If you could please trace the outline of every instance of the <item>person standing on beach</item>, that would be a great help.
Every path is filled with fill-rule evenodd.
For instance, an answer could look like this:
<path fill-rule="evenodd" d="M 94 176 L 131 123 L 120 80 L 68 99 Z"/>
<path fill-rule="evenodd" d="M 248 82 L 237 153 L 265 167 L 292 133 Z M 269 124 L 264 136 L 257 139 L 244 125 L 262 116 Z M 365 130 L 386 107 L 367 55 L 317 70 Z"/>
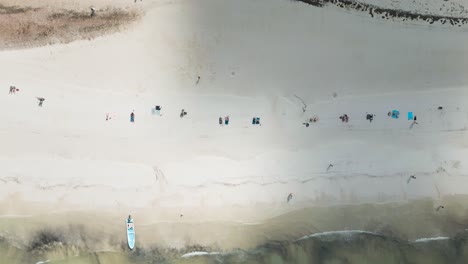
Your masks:
<path fill-rule="evenodd" d="M 222 127 L 223 121 L 222 117 L 219 117 L 219 125 L 221 125 Z"/>
<path fill-rule="evenodd" d="M 132 124 L 135 120 L 135 115 L 133 111 L 130 116 L 130 122 L 132 122 Z"/>
<path fill-rule="evenodd" d="M 294 194 L 290 193 L 287 198 L 287 203 L 288 203 L 292 200 L 293 196 L 293 195 Z"/>
<path fill-rule="evenodd" d="M 196 85 L 198 85 L 200 81 L 201 77 L 199 75 L 196 82 Z"/>

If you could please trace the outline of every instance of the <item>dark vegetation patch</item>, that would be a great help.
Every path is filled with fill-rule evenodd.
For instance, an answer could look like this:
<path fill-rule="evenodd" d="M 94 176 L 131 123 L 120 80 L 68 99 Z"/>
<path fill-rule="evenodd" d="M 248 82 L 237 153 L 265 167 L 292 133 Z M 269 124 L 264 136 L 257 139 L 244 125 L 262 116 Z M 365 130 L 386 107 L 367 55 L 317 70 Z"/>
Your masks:
<path fill-rule="evenodd" d="M 296 1 L 303 2 L 316 7 L 322 7 L 326 5 L 334 5 L 338 7 L 347 9 L 352 10 L 356 10 L 361 12 L 368 13 L 372 17 L 384 19 L 398 18 L 404 21 L 408 20 L 425 22 L 429 24 L 433 24 L 437 22 L 443 25 L 445 24 L 455 26 L 461 27 L 463 25 L 468 23 L 468 17 L 458 17 L 438 15 L 425 14 L 412 12 L 398 9 L 393 9 L 383 8 L 369 4 L 363 3 L 357 1 L 351 0 L 293 0 Z"/>
<path fill-rule="evenodd" d="M 47 251 L 53 249 L 58 246 L 65 246 L 66 244 L 63 236 L 58 232 L 51 230 L 49 230 L 45 229 L 47 230 L 42 230 L 37 233 L 31 241 L 28 246 L 28 250 L 32 252 L 38 252 Z"/>

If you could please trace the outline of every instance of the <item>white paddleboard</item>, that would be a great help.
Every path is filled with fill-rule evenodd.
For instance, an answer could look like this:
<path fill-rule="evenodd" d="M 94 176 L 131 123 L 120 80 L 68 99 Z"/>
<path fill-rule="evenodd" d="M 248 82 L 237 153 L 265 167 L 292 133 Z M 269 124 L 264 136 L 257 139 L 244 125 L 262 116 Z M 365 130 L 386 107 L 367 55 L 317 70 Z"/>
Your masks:
<path fill-rule="evenodd" d="M 132 220 L 131 218 L 126 220 L 127 236 L 128 247 L 131 249 L 134 249 L 135 245 L 135 233 L 133 219 Z"/>

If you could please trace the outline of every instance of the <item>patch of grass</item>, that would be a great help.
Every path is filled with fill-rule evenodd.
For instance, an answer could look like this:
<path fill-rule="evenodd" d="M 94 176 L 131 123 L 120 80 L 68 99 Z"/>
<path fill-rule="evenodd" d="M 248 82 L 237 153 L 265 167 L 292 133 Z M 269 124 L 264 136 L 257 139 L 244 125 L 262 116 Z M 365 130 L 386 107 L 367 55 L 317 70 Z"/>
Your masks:
<path fill-rule="evenodd" d="M 66 43 L 80 39 L 91 39 L 106 34 L 118 31 L 132 22 L 137 20 L 140 16 L 138 12 L 133 10 L 111 9 L 97 10 L 96 15 L 92 17 L 88 11 L 78 11 L 74 10 L 41 8 L 19 7 L 8 7 L 0 5 L 0 38 L 0 49 L 17 48 L 22 48 L 34 46 L 39 46 L 56 43 Z"/>
<path fill-rule="evenodd" d="M 26 12 L 38 10 L 38 8 L 26 7 L 11 6 L 7 6 L 0 4 L 0 15 L 3 14 L 11 14 L 26 13 Z"/>

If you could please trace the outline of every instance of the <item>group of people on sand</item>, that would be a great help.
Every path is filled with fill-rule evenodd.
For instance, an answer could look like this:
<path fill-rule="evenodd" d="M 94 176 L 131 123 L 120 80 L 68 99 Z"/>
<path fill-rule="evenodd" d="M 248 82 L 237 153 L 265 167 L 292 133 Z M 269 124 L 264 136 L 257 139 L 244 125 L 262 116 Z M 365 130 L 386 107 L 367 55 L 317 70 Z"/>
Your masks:
<path fill-rule="evenodd" d="M 220 116 L 218 120 L 219 121 L 219 125 L 229 125 L 230 117 L 228 116 L 230 115 L 224 117 L 224 118 Z M 153 114 L 161 116 L 161 114 L 160 112 L 162 108 L 161 106 L 157 105 L 153 110 L 152 108 Z M 252 124 L 255 125 L 260 125 L 260 118 L 258 117 L 254 117 L 252 121 Z M 135 111 L 133 110 L 130 115 L 130 122 L 134 123 L 135 121 Z M 185 117 L 188 113 L 184 110 L 186 109 L 182 109 L 179 116 L 181 118 Z M 106 121 L 111 119 L 111 117 L 109 113 L 106 113 Z"/>
<path fill-rule="evenodd" d="M 306 122 L 302 123 L 305 127 L 309 127 L 311 123 L 316 123 L 319 121 L 319 117 L 316 115 L 307 120 Z M 229 125 L 229 115 L 224 117 L 224 118 L 220 116 L 218 119 L 218 122 L 220 126 L 225 125 Z M 160 112 L 162 108 L 161 106 L 157 105 L 152 110 L 154 115 L 155 114 L 160 116 L 162 115 Z M 344 123 L 348 123 L 349 121 L 349 117 L 347 114 L 343 114 L 338 118 Z M 252 120 L 252 125 L 261 125 L 259 117 L 253 117 Z M 371 123 L 376 115 L 372 114 L 366 113 L 366 120 L 367 120 Z M 135 114 L 133 110 L 130 115 L 130 122 L 135 122 Z M 183 109 L 182 109 L 179 116 L 182 118 L 186 116 L 187 112 Z M 414 119 L 412 125 L 417 124 L 419 124 L 416 122 L 417 118 L 415 114 Z M 106 120 L 107 120 L 111 119 L 109 115 L 110 114 L 106 114 Z M 41 102 L 40 100 L 40 105 L 38 106 L 42 106 L 42 101 L 44 100 L 43 97 Z M 389 112 L 389 116 L 392 116 L 392 112 Z"/>
<path fill-rule="evenodd" d="M 161 112 L 162 108 L 161 106 L 157 105 L 152 109 L 152 111 L 154 115 L 162 116 Z M 135 110 L 133 110 L 130 115 L 130 122 L 133 123 L 135 122 Z M 185 117 L 188 113 L 183 109 L 182 109 L 180 114 L 180 118 L 181 118 Z M 110 114 L 108 113 L 106 113 L 106 121 L 110 120 L 111 118 Z"/>
<path fill-rule="evenodd" d="M 220 116 L 218 120 L 220 126 L 225 125 L 229 125 L 230 120 L 230 116 L 229 115 L 224 117 L 224 118 Z M 160 112 L 162 108 L 161 106 L 157 105 L 152 110 L 153 114 L 161 116 L 162 115 Z M 258 117 L 253 117 L 252 122 L 253 125 L 261 125 L 260 122 L 260 118 Z M 130 115 L 130 122 L 133 123 L 135 122 L 135 111 L 133 110 Z M 185 117 L 188 113 L 183 109 L 182 109 L 179 116 L 181 118 Z M 111 118 L 110 114 L 106 112 L 106 121 L 110 120 Z"/>
<path fill-rule="evenodd" d="M 18 91 L 20 90 L 18 89 L 14 86 L 10 86 L 9 93 L 10 94 L 16 94 L 17 90 Z"/>
<path fill-rule="evenodd" d="M 318 116 L 314 116 L 314 117 L 308 119 L 306 123 L 305 121 L 303 124 L 304 125 L 307 127 L 311 126 L 310 125 L 310 123 L 314 123 L 318 122 L 319 118 Z"/>
<path fill-rule="evenodd" d="M 252 120 L 252 125 L 260 125 L 261 127 L 260 118 L 258 117 L 253 117 Z"/>
<path fill-rule="evenodd" d="M 318 116 L 314 116 L 303 123 L 306 127 L 310 127 L 310 123 L 314 123 L 318 122 L 319 118 Z M 219 120 L 219 125 L 229 125 L 229 116 L 224 117 L 224 121 L 220 115 Z M 399 111 L 394 110 L 388 112 L 388 116 L 395 118 L 399 118 Z M 349 122 L 349 116 L 346 114 L 342 114 L 339 118 L 342 122 L 347 123 Z M 10 86 L 9 90 L 9 94 L 15 94 L 20 90 L 14 86 Z M 158 105 L 153 109 L 153 114 L 161 115 L 160 111 L 161 111 L 162 107 Z M 259 117 L 252 117 L 252 125 L 261 125 Z M 45 98 L 41 97 L 35 97 L 38 101 L 38 106 L 42 108 Z M 375 116 L 374 114 L 366 113 L 366 119 L 372 122 Z M 130 115 L 130 122 L 135 123 L 135 111 L 132 111 Z M 180 118 L 186 117 L 187 113 L 183 108 L 180 113 Z M 411 127 L 417 123 L 417 117 L 418 116 L 414 115 L 413 120 Z M 110 114 L 106 113 L 106 121 L 111 119 Z M 200 76 L 199 75 L 197 79 L 197 85 L 200 80 Z M 439 105 L 438 110 L 442 110 L 444 108 Z"/>
<path fill-rule="evenodd" d="M 305 127 L 309 127 L 311 123 L 315 123 L 319 120 L 318 116 L 314 116 L 314 117 L 308 119 L 306 122 L 302 123 Z M 414 117 L 412 112 L 408 112 L 408 120 L 412 120 L 413 122 L 411 127 L 416 124 L 418 124 L 417 121 L 417 117 L 415 114 Z M 388 112 L 388 116 L 397 119 L 399 118 L 399 111 L 395 110 Z M 349 117 L 347 114 L 343 114 L 338 118 L 344 123 L 348 123 L 349 121 Z M 366 120 L 367 120 L 371 123 L 376 115 L 370 113 L 366 113 Z M 438 110 L 442 110 L 444 108 L 440 106 L 439 108 L 438 106 Z"/>
<path fill-rule="evenodd" d="M 226 116 L 224 119 L 224 124 L 227 125 L 229 124 L 229 116 Z M 222 127 L 223 123 L 223 118 L 221 117 L 219 117 L 219 123 Z"/>
<path fill-rule="evenodd" d="M 20 90 L 19 89 L 15 87 L 17 86 L 10 86 L 9 90 L 9 94 L 13 94 L 13 95 Z M 45 98 L 41 97 L 36 97 L 36 98 L 38 101 L 38 106 L 41 107 L 43 106 L 43 102 L 45 101 Z"/>
<path fill-rule="evenodd" d="M 347 123 L 349 120 L 349 118 L 347 114 L 344 114 L 338 118 L 342 120 L 340 121 Z"/>

